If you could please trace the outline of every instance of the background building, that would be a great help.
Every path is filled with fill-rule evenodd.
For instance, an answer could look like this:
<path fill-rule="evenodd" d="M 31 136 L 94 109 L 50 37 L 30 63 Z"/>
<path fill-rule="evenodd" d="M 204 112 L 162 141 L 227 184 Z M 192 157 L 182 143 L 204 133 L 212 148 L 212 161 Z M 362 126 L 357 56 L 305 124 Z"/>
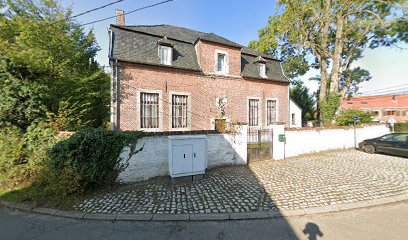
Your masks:
<path fill-rule="evenodd" d="M 343 100 L 341 106 L 344 109 L 360 109 L 365 111 L 369 111 L 373 116 L 373 121 L 382 122 L 387 122 L 391 117 L 395 118 L 397 122 L 408 122 L 408 94 L 402 94 L 398 95 L 389 95 L 367 96 L 358 96 L 351 98 Z"/>

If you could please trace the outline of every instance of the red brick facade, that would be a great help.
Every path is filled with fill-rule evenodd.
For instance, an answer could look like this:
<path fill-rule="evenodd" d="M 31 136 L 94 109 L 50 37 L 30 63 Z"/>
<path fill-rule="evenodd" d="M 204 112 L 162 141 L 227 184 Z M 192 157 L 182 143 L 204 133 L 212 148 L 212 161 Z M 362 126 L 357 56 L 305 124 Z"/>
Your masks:
<path fill-rule="evenodd" d="M 241 48 L 233 47 L 198 40 L 195 46 L 197 55 L 197 60 L 202 72 L 183 70 L 171 67 L 122 62 L 117 62 L 117 77 L 120 83 L 119 97 L 119 111 L 115 110 L 117 105 L 113 100 L 112 115 L 113 123 L 118 130 L 174 131 L 203 130 L 209 130 L 214 129 L 214 119 L 221 117 L 216 103 L 216 98 L 227 98 L 227 104 L 224 118 L 229 122 L 248 122 L 249 99 L 259 99 L 259 127 L 266 128 L 266 103 L 268 99 L 277 101 L 277 122 L 288 124 L 289 111 L 289 83 L 264 79 L 253 79 L 241 77 Z M 159 129 L 141 129 L 140 110 L 140 92 L 159 93 Z M 171 127 L 171 104 L 172 94 L 188 95 L 188 127 L 181 129 Z M 217 52 L 227 53 L 227 61 L 228 69 L 225 75 L 215 74 Z M 113 67 L 113 99 L 115 99 L 116 80 L 115 63 Z"/>

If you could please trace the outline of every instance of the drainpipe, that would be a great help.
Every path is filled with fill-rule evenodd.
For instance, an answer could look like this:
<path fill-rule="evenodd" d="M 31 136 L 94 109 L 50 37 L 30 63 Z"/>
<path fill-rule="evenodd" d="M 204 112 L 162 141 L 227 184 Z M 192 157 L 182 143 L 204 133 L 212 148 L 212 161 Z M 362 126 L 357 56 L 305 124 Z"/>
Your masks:
<path fill-rule="evenodd" d="M 116 105 L 116 111 L 115 116 L 116 114 L 115 125 L 115 130 L 118 130 L 120 126 L 119 123 L 119 115 L 120 113 L 119 109 L 120 105 L 120 98 L 119 100 L 120 95 L 119 90 L 120 92 L 120 82 L 118 76 L 118 62 L 119 61 L 115 60 L 115 75 L 116 89 L 115 93 Z"/>
<path fill-rule="evenodd" d="M 114 87 L 113 83 L 114 75 L 113 62 L 110 61 L 111 72 L 110 81 L 110 116 L 111 130 L 113 131 L 115 130 L 114 109 L 114 90 L 113 92 Z"/>
<path fill-rule="evenodd" d="M 287 98 L 288 102 L 288 115 L 287 126 L 290 127 L 291 121 L 290 116 L 291 118 L 290 109 L 290 86 L 288 89 L 288 94 Z M 289 81 L 289 87 L 290 85 L 290 80 L 285 74 L 283 70 L 282 63 L 281 61 L 280 64 L 280 65 L 283 76 Z"/>

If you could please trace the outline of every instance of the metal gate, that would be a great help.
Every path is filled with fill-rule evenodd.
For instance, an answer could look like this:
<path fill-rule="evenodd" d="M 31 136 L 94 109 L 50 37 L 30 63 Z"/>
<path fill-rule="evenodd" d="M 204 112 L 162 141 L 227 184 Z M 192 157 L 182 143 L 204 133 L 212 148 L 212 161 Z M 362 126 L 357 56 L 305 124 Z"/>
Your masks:
<path fill-rule="evenodd" d="M 260 129 L 248 128 L 248 134 L 247 155 L 248 163 L 257 161 L 273 159 L 273 146 L 272 141 L 273 137 L 273 133 L 272 129 Z"/>

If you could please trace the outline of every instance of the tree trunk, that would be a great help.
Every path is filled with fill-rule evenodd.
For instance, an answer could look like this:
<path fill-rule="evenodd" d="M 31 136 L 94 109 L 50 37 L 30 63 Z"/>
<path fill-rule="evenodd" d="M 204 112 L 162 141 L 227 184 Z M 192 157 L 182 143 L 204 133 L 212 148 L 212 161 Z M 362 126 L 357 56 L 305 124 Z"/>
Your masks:
<path fill-rule="evenodd" d="M 319 58 L 320 62 L 320 66 L 321 78 L 320 87 L 319 100 L 323 100 L 326 98 L 328 85 L 327 87 L 327 83 L 328 81 L 327 66 L 327 59 L 324 53 L 323 56 Z M 325 2 L 324 15 L 322 31 L 322 41 L 321 45 L 324 50 L 328 50 L 327 48 L 328 36 L 328 32 L 330 21 L 329 22 L 331 5 L 331 0 L 326 0 Z"/>
<path fill-rule="evenodd" d="M 342 70 L 341 63 L 342 59 L 343 43 L 342 37 L 343 33 L 344 17 L 341 12 L 340 12 L 338 16 L 337 15 L 336 32 L 336 36 L 334 49 L 333 64 L 331 75 L 330 92 L 331 93 L 338 93 L 340 77 L 341 77 L 341 68 Z"/>

